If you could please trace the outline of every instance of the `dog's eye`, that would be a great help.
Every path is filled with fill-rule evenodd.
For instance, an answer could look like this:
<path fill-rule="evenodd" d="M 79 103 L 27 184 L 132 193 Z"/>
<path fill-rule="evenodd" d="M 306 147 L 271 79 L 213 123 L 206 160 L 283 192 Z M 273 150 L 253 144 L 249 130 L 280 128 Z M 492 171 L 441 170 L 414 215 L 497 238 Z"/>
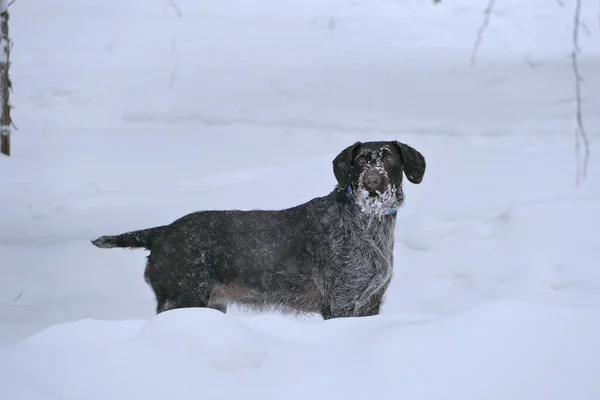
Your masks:
<path fill-rule="evenodd" d="M 357 161 L 359 165 L 363 165 L 367 164 L 367 159 L 364 157 L 359 157 L 357 160 Z"/>
<path fill-rule="evenodd" d="M 383 159 L 385 163 L 390 163 L 394 161 L 394 160 L 393 156 L 389 155 L 385 155 Z"/>

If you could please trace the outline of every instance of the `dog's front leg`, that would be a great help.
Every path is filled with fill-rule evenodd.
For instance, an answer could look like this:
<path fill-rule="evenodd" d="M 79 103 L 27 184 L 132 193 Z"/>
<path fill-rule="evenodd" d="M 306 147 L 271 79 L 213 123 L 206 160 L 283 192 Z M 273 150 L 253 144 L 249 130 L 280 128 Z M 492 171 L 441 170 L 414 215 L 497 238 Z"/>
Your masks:
<path fill-rule="evenodd" d="M 324 320 L 336 318 L 353 317 L 355 312 L 355 304 L 357 299 L 362 291 L 359 287 L 349 286 L 347 281 L 345 282 L 338 282 L 334 287 L 330 288 L 329 295 L 327 296 L 328 300 L 322 307 L 321 314 Z M 354 281 L 355 285 L 358 281 Z"/>
<path fill-rule="evenodd" d="M 337 318 L 343 318 L 352 317 L 354 312 L 354 307 L 353 302 L 335 302 L 331 305 L 327 305 L 322 308 L 321 314 L 324 320 L 332 319 Z"/>
<path fill-rule="evenodd" d="M 383 303 L 383 299 L 384 291 L 373 295 L 365 302 L 359 305 L 357 303 L 353 311 L 353 316 L 358 317 L 362 317 L 379 315 L 381 307 Z"/>
<path fill-rule="evenodd" d="M 355 305 L 353 315 L 359 317 L 379 315 L 383 302 L 384 296 L 391 281 L 391 276 L 384 281 L 377 291 L 372 294 L 367 298 L 356 302 Z"/>

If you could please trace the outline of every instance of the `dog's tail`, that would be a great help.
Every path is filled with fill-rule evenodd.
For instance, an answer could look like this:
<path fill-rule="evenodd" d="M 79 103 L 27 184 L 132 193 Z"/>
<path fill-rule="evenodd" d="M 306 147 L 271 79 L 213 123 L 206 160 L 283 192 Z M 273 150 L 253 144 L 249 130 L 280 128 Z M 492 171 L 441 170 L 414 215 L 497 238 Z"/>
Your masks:
<path fill-rule="evenodd" d="M 144 248 L 150 250 L 156 237 L 164 228 L 163 226 L 141 230 L 133 231 L 117 235 L 109 236 L 102 236 L 90 242 L 100 248 Z"/>

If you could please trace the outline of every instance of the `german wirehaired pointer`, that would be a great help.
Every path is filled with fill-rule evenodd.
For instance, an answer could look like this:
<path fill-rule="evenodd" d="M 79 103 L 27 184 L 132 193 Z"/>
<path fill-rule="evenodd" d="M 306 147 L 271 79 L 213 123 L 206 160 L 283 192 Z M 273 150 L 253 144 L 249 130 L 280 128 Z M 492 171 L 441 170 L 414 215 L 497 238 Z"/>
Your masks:
<path fill-rule="evenodd" d="M 177 308 L 207 307 L 226 312 L 228 304 L 244 305 L 256 311 L 270 310 L 294 313 L 319 313 L 324 319 L 377 315 L 392 276 L 394 237 L 396 214 L 404 199 L 402 184 L 403 172 L 411 183 L 418 184 L 422 181 L 426 166 L 424 157 L 416 149 L 397 141 L 384 142 L 358 142 L 343 150 L 333 161 L 333 170 L 338 183 L 331 193 L 291 208 L 280 210 L 255 210 L 203 211 L 191 213 L 167 225 L 110 236 L 102 236 L 91 242 L 100 248 L 143 248 L 150 250 L 145 271 L 145 279 L 155 293 L 158 313 Z"/>

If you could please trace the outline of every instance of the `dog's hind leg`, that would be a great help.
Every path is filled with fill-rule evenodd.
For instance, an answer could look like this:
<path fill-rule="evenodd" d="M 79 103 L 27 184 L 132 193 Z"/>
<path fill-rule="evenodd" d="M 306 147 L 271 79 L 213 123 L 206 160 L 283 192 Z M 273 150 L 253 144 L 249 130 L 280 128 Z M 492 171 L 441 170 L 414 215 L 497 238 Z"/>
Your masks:
<path fill-rule="evenodd" d="M 157 295 L 157 306 L 156 310 L 157 314 L 174 309 L 183 308 L 207 308 L 209 304 L 209 300 L 208 291 L 197 290 L 193 292 L 188 291 L 179 293 L 174 295 L 172 294 L 163 296 Z"/>
<path fill-rule="evenodd" d="M 207 307 L 210 308 L 217 310 L 223 313 L 227 313 L 228 304 L 227 306 L 227 304 L 220 301 L 216 301 L 211 298 L 208 302 L 208 303 Z"/>
<path fill-rule="evenodd" d="M 156 314 L 179 308 L 203 308 L 210 307 L 209 303 L 213 289 L 217 283 L 217 279 L 209 268 L 194 262 L 190 262 L 186 259 L 176 259 L 171 254 L 164 251 L 155 251 L 148 256 L 145 279 L 154 291 L 156 299 Z"/>
<path fill-rule="evenodd" d="M 157 303 L 156 314 L 166 311 L 179 308 L 204 308 L 209 307 L 210 294 L 213 285 L 212 281 L 202 281 L 196 285 L 190 282 L 186 284 L 179 283 L 175 289 L 175 285 L 170 286 L 166 291 L 164 287 L 160 287 L 155 288 Z"/>
<path fill-rule="evenodd" d="M 168 298 L 160 298 L 158 295 L 157 298 L 156 314 L 159 314 L 163 312 L 168 311 L 172 309 L 178 308 L 174 302 Z"/>

